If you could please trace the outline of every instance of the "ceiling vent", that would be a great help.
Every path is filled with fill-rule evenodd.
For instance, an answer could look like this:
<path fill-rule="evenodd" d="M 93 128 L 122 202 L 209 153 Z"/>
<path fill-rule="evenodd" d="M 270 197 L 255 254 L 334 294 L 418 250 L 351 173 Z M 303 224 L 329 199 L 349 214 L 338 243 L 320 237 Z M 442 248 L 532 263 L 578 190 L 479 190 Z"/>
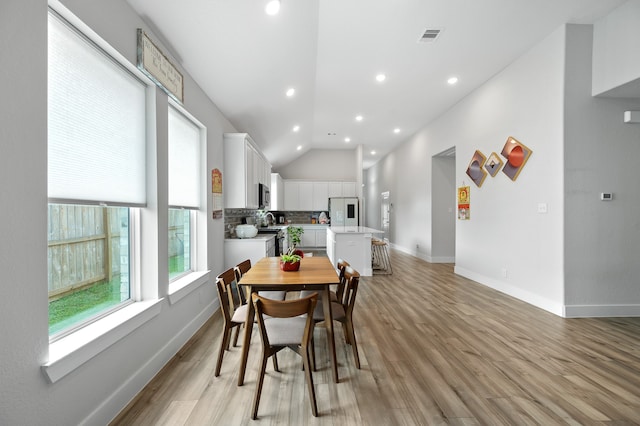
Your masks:
<path fill-rule="evenodd" d="M 419 39 L 418 42 L 423 43 L 432 43 L 436 41 L 439 37 L 442 31 L 441 29 L 433 29 L 435 28 L 429 29 L 428 27 L 423 33 Z"/>

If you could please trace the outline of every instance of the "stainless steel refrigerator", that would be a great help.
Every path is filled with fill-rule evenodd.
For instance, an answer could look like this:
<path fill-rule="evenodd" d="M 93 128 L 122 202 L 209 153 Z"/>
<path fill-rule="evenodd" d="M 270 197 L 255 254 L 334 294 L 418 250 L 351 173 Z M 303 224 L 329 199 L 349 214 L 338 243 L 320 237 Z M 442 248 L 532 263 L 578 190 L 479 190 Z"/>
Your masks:
<path fill-rule="evenodd" d="M 329 199 L 329 208 L 330 224 L 333 226 L 359 226 L 359 200 L 355 197 L 334 197 Z"/>

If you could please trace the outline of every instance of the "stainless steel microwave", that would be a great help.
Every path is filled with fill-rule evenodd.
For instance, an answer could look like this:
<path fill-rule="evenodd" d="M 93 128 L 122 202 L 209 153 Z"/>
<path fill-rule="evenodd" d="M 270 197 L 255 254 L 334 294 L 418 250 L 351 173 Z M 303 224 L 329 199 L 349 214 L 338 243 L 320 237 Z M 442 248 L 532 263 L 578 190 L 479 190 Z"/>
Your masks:
<path fill-rule="evenodd" d="M 269 187 L 263 184 L 259 184 L 258 189 L 259 198 L 258 203 L 260 209 L 268 209 L 270 206 L 270 192 Z"/>

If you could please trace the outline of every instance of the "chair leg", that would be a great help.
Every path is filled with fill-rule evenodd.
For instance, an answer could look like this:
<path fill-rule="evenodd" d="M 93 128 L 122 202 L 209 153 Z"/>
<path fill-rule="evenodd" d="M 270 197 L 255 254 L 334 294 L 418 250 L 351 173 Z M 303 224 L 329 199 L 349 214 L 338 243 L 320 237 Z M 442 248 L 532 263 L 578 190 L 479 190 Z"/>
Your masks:
<path fill-rule="evenodd" d="M 347 344 L 351 344 L 350 340 L 350 336 L 348 330 L 346 320 L 342 322 L 342 326 L 344 335 L 345 341 Z"/>
<path fill-rule="evenodd" d="M 263 351 L 263 355 L 262 359 L 260 372 L 257 383 L 256 388 L 256 392 L 254 397 L 254 401 L 252 419 L 257 419 L 258 408 L 265 374 L 266 366 L 268 358 L 268 355 L 264 349 Z"/>
<path fill-rule="evenodd" d="M 273 365 L 274 371 L 279 372 L 280 372 L 279 370 L 277 358 L 277 353 L 274 353 L 272 356 Z"/>
<path fill-rule="evenodd" d="M 240 324 L 242 325 L 240 325 L 236 327 L 236 331 L 233 342 L 233 347 L 237 347 L 237 343 L 240 331 L 240 329 L 244 327 L 244 325 Z"/>
<path fill-rule="evenodd" d="M 300 352 L 303 358 L 304 367 L 305 371 L 305 375 L 308 387 L 309 395 L 311 406 L 313 416 L 317 417 L 318 415 L 317 405 L 314 386 L 313 382 L 313 378 L 311 370 L 311 364 L 309 354 L 309 349 L 308 347 Z"/>
<path fill-rule="evenodd" d="M 224 326 L 218 358 L 215 373 L 215 377 L 219 376 L 223 359 L 224 353 L 227 347 L 229 339 L 231 333 L 231 329 L 225 324 Z"/>
<path fill-rule="evenodd" d="M 347 318 L 346 322 L 345 320 L 346 327 L 350 336 L 350 341 L 354 355 L 354 358 L 357 369 L 360 369 L 360 362 L 357 347 L 353 325 L 351 318 Z"/>

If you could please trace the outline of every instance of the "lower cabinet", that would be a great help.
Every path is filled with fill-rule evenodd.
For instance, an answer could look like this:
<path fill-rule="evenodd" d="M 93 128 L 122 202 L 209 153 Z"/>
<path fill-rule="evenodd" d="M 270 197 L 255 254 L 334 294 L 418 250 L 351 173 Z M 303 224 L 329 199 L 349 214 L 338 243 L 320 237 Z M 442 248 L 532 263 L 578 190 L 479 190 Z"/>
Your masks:
<path fill-rule="evenodd" d="M 297 225 L 302 227 L 304 230 L 301 240 L 300 246 L 306 248 L 322 248 L 326 247 L 327 239 L 327 226 L 315 225 L 316 226 L 311 226 Z"/>
<path fill-rule="evenodd" d="M 224 247 L 224 259 L 225 270 L 234 267 L 239 263 L 247 259 L 251 260 L 252 266 L 264 257 L 272 257 L 276 256 L 275 251 L 275 235 L 267 235 L 248 239 L 226 239 Z"/>

